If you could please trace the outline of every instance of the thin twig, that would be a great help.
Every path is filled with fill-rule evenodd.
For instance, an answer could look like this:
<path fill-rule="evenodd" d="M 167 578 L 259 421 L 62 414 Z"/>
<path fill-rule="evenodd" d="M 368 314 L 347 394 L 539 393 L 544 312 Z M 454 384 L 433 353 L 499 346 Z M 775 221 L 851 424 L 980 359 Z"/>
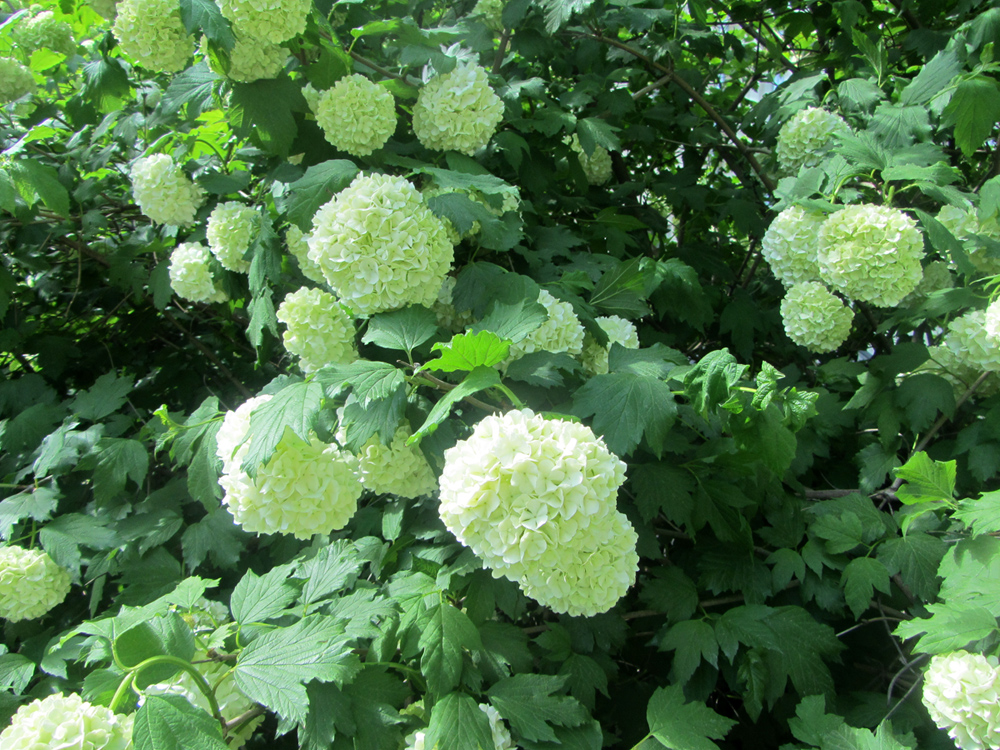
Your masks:
<path fill-rule="evenodd" d="M 408 76 L 394 73 L 382 67 L 351 49 L 347 49 L 346 52 L 350 55 L 352 59 L 386 77 L 402 81 L 402 82 L 415 87 L 420 84 L 410 81 Z"/>
<path fill-rule="evenodd" d="M 497 74 L 502 66 L 503 62 L 512 33 L 512 29 L 506 26 L 502 33 L 491 70 L 492 73 Z"/>
<path fill-rule="evenodd" d="M 415 377 L 426 379 L 429 383 L 440 390 L 449 391 L 453 390 L 458 386 L 446 382 L 435 377 L 425 372 L 420 372 Z M 500 407 L 488 404 L 472 396 L 467 396 L 461 399 L 478 408 L 491 413 L 495 413 L 501 411 Z"/>

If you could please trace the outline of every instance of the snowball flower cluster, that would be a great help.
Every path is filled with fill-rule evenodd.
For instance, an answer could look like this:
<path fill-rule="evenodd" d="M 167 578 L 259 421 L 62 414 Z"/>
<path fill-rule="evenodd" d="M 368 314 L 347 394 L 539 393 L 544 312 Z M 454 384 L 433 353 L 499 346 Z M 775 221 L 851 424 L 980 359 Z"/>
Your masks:
<path fill-rule="evenodd" d="M 785 330 L 791 340 L 813 352 L 832 352 L 845 341 L 850 333 L 854 314 L 842 301 L 819 282 L 804 282 L 791 286 L 781 303 L 780 310 Z"/>
<path fill-rule="evenodd" d="M 945 729 L 961 750 L 983 750 L 1000 747 L 1000 672 L 996 658 L 959 651 L 947 654 L 934 656 L 924 674 L 923 701 L 935 723 Z"/>
<path fill-rule="evenodd" d="M 250 262 L 244 259 L 244 255 L 251 243 L 255 226 L 256 211 L 249 206 L 236 202 L 225 202 L 216 206 L 208 218 L 206 234 L 210 249 L 222 266 L 232 271 L 244 273 L 250 269 Z"/>
<path fill-rule="evenodd" d="M 818 238 L 818 260 L 821 278 L 831 286 L 851 298 L 884 307 L 894 306 L 914 290 L 922 278 L 923 240 L 914 220 L 899 210 L 888 207 L 863 204 L 849 206 L 829 216 L 820 228 Z"/>
<path fill-rule="evenodd" d="M 489 719 L 494 750 L 513 750 L 515 746 L 512 739 L 497 710 L 488 704 L 479 704 L 479 708 L 486 714 Z M 405 750 L 433 750 L 426 747 L 426 732 L 418 731 L 407 736 Z"/>
<path fill-rule="evenodd" d="M 283 339 L 286 351 L 300 358 L 300 367 L 308 374 L 330 363 L 345 363 L 357 359 L 358 355 L 354 339 L 355 331 L 353 320 L 338 304 L 333 295 L 318 289 L 302 288 L 285 296 L 277 311 L 277 319 L 287 326 Z"/>
<path fill-rule="evenodd" d="M 527 409 L 484 418 L 476 426 L 472 435 L 445 452 L 445 466 L 440 479 L 440 515 L 446 526 L 461 543 L 471 548 L 496 575 L 518 582 L 527 595 L 558 612 L 589 616 L 610 609 L 633 583 L 638 562 L 635 551 L 636 535 L 627 519 L 616 508 L 616 492 L 624 481 L 625 466 L 586 425 L 555 419 L 546 419 Z"/>
<path fill-rule="evenodd" d="M 310 260 L 318 265 L 325 279 L 344 304 L 362 315 L 401 308 L 411 304 L 433 305 L 442 283 L 452 264 L 454 249 L 443 223 L 431 212 L 414 186 L 403 178 L 376 174 L 368 175 L 360 174 L 348 187 L 319 209 L 313 220 L 313 230 L 308 240 Z"/>
<path fill-rule="evenodd" d="M 572 150 L 577 153 L 579 161 L 588 181 L 592 185 L 602 185 L 609 181 L 612 175 L 612 161 L 610 155 L 606 149 L 596 144 L 592 155 L 587 155 L 580 142 L 578 135 L 574 133 L 570 143 Z"/>
<path fill-rule="evenodd" d="M 396 129 L 395 105 L 392 93 L 359 74 L 353 74 L 341 79 L 330 89 L 322 93 L 314 109 L 318 124 L 323 130 L 326 140 L 337 148 L 355 156 L 365 156 L 382 147 Z"/>
<path fill-rule="evenodd" d="M 539 295 L 538 302 L 544 306 L 549 317 L 541 326 L 530 333 L 522 340 L 511 345 L 508 363 L 534 351 L 546 351 L 554 353 L 566 352 L 574 356 L 581 356 L 585 335 L 585 330 L 574 312 L 571 304 L 559 300 L 546 290 L 542 289 Z"/>
<path fill-rule="evenodd" d="M 286 246 L 297 262 L 300 270 L 307 279 L 317 284 L 326 286 L 326 281 L 319 266 L 308 257 L 309 250 L 308 241 L 311 235 L 304 233 L 297 225 L 290 225 L 286 232 Z"/>
<path fill-rule="evenodd" d="M 0 105 L 15 101 L 26 95 L 34 93 L 36 87 L 35 82 L 30 70 L 14 59 L 6 57 L 0 57 Z"/>
<path fill-rule="evenodd" d="M 58 565 L 43 551 L 23 548 L 15 545 L 0 547 L 0 617 L 12 622 L 41 617 L 63 601 L 70 590 L 70 575 L 65 569 Z"/>
<path fill-rule="evenodd" d="M 156 154 L 137 159 L 131 168 L 130 177 L 132 182 L 134 199 L 144 214 L 154 222 L 168 225 L 185 226 L 194 223 L 196 211 L 204 201 L 205 195 L 201 187 L 189 179 L 180 167 L 167 154 Z"/>
<path fill-rule="evenodd" d="M 801 167 L 816 167 L 836 144 L 836 134 L 849 132 L 850 128 L 840 116 L 820 108 L 809 107 L 796 113 L 782 126 L 777 137 L 776 152 L 780 169 L 788 173 L 796 173 Z"/>
<path fill-rule="evenodd" d="M 984 325 L 987 337 L 991 340 L 994 346 L 1000 347 L 1000 297 L 992 301 L 985 311 L 984 320 Z"/>
<path fill-rule="evenodd" d="M 982 273 L 992 275 L 1000 273 L 1000 259 L 989 255 L 984 247 L 967 242 L 975 235 L 983 235 L 991 239 L 1000 241 L 1000 228 L 995 221 L 988 222 L 984 225 L 980 223 L 975 208 L 962 209 L 951 205 L 946 205 L 941 208 L 936 218 L 952 234 L 966 245 L 964 249 L 971 263 Z"/>
<path fill-rule="evenodd" d="M 171 287 L 180 297 L 195 302 L 222 302 L 228 299 L 227 294 L 214 282 L 209 264 L 210 256 L 209 249 L 199 243 L 181 243 L 171 254 L 168 270 Z"/>
<path fill-rule="evenodd" d="M 923 268 L 921 280 L 913 292 L 904 299 L 903 304 L 914 304 L 923 300 L 939 290 L 948 289 L 954 287 L 954 279 L 946 261 L 933 261 Z"/>
<path fill-rule="evenodd" d="M 41 6 L 32 6 L 32 10 L 39 10 L 30 18 L 20 23 L 12 30 L 11 35 L 16 44 L 24 51 L 29 54 L 39 49 L 46 48 L 63 54 L 68 57 L 73 55 L 76 50 L 76 43 L 73 37 L 72 28 L 70 24 L 55 17 L 53 11 L 41 10 Z"/>
<path fill-rule="evenodd" d="M 981 310 L 973 310 L 949 322 L 944 344 L 961 362 L 979 372 L 988 371 L 993 372 L 1000 371 L 1000 350 L 987 328 L 986 312 Z"/>
<path fill-rule="evenodd" d="M 478 0 L 472 12 L 472 16 L 478 16 L 487 27 L 493 31 L 498 32 L 503 30 L 502 14 L 504 7 L 504 0 Z"/>
<path fill-rule="evenodd" d="M 618 344 L 626 348 L 639 349 L 639 341 L 635 325 L 629 321 L 618 316 L 600 316 L 595 321 L 608 336 L 608 344 L 604 346 L 600 345 L 595 338 L 589 334 L 585 335 L 582 355 L 583 367 L 592 374 L 606 374 L 609 370 L 609 353 L 613 344 Z"/>
<path fill-rule="evenodd" d="M 817 262 L 819 229 L 826 219 L 824 214 L 807 211 L 797 206 L 792 206 L 780 212 L 768 227 L 761 242 L 761 253 L 774 275 L 786 288 L 799 283 L 819 280 L 820 270 Z"/>
<path fill-rule="evenodd" d="M 207 37 L 202 38 L 201 52 L 207 59 L 212 70 L 220 75 L 225 75 L 232 80 L 246 83 L 264 79 L 272 79 L 281 74 L 290 51 L 278 44 L 235 34 L 235 43 L 232 49 L 228 52 L 229 62 L 228 72 L 215 64 L 209 54 Z"/>
<path fill-rule="evenodd" d="M 187 31 L 181 19 L 179 3 L 174 0 L 120 0 L 117 6 L 117 15 L 113 28 L 114 33 L 122 49 L 129 58 L 140 65 L 154 71 L 172 73 L 182 70 L 194 52 L 194 39 Z"/>
<path fill-rule="evenodd" d="M 219 0 L 219 5 L 223 15 L 232 23 L 238 35 L 252 39 L 277 44 L 292 38 L 305 30 L 307 18 L 312 6 L 311 0 L 283 0 L 277 3 L 270 0 Z"/>
<path fill-rule="evenodd" d="M 63 750 L 130 750 L 132 746 L 132 732 L 133 716 L 118 715 L 106 707 L 90 704 L 75 694 L 54 694 L 21 707 L 14 716 L 11 723 L 0 735 L 0 746 L 7 750 Z"/>
<path fill-rule="evenodd" d="M 422 145 L 430 149 L 445 151 L 454 150 L 471 156 L 489 141 L 503 117 L 503 103 L 489 86 L 487 73 L 482 67 L 472 64 L 459 64 L 449 73 L 437 76 L 421 88 L 412 113 L 413 129 Z"/>
<path fill-rule="evenodd" d="M 402 425 L 396 431 L 389 446 L 383 445 L 378 436 L 373 436 L 359 452 L 359 466 L 363 485 L 376 494 L 387 494 L 402 498 L 414 499 L 434 492 L 437 488 L 437 478 L 417 444 L 407 446 L 406 442 L 412 433 L 408 425 Z"/>
<path fill-rule="evenodd" d="M 268 463 L 258 467 L 255 479 L 243 471 L 241 465 L 251 442 L 247 439 L 252 411 L 269 400 L 271 396 L 260 396 L 251 399 L 225 417 L 217 437 L 217 454 L 224 463 L 224 472 L 219 482 L 224 491 L 223 503 L 228 507 L 236 522 L 249 532 L 290 534 L 300 539 L 308 539 L 317 534 L 325 534 L 344 527 L 357 510 L 357 503 L 362 491 L 356 457 L 332 445 L 325 444 L 312 434 L 307 442 L 287 429 Z"/>

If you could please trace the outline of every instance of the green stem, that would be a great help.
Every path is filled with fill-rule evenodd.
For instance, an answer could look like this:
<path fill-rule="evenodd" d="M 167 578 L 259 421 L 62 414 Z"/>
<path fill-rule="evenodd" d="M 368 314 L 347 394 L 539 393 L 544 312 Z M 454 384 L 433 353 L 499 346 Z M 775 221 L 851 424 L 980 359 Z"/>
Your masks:
<path fill-rule="evenodd" d="M 132 685 L 134 681 L 135 673 L 129 673 L 122 680 L 115 693 L 109 706 L 110 711 L 116 712 L 120 706 L 124 701 L 125 696 Z"/>
<path fill-rule="evenodd" d="M 146 668 L 160 664 L 170 664 L 178 667 L 187 672 L 194 680 L 196 685 L 207 698 L 213 715 L 221 724 L 226 724 L 212 688 L 202 674 L 188 661 L 177 657 L 166 655 L 160 655 L 146 659 L 130 669 L 130 676 L 133 678 Z"/>
<path fill-rule="evenodd" d="M 524 409 L 525 407 L 524 403 L 506 386 L 502 384 L 498 384 L 496 387 L 507 396 L 514 405 L 519 409 Z"/>

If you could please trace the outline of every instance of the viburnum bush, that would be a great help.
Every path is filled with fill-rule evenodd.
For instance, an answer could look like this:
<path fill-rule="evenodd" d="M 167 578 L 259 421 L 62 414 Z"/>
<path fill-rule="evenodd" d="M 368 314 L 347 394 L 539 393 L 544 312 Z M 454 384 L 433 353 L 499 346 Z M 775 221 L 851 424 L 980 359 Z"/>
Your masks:
<path fill-rule="evenodd" d="M 387 3 L 232 0 L 8 0 L 0 9 L 0 613 L 0 749 L 603 750 L 747 748 L 997 748 L 1000 737 L 1000 179 L 997 175 L 1000 11 L 987 3 L 620 2 L 533 0 Z"/>

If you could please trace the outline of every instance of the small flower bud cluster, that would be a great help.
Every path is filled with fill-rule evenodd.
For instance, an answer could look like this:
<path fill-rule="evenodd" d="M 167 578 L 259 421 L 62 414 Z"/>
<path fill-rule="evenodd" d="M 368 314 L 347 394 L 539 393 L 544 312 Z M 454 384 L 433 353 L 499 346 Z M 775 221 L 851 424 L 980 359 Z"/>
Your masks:
<path fill-rule="evenodd" d="M 829 291 L 820 282 L 802 282 L 791 287 L 779 306 L 786 334 L 796 343 L 814 352 L 830 352 L 839 347 L 849 336 L 854 316 L 852 311 L 836 296 Z"/>
<path fill-rule="evenodd" d="M 798 172 L 801 167 L 817 167 L 836 144 L 836 134 L 850 132 L 849 126 L 840 116 L 820 108 L 809 107 L 796 113 L 783 125 L 778 134 L 776 152 L 780 169 L 784 172 L 793 174 Z"/>
<path fill-rule="evenodd" d="M 274 44 L 280 44 L 303 32 L 306 26 L 306 20 L 312 6 L 311 0 L 283 0 L 277 3 L 270 0 L 218 0 L 223 15 L 232 23 L 237 34 L 249 40 L 257 40 Z"/>
<path fill-rule="evenodd" d="M 1000 273 L 1000 258 L 989 255 L 984 247 L 968 242 L 975 235 L 981 235 L 1000 242 L 1000 228 L 995 221 L 988 222 L 984 225 L 980 223 L 974 208 L 963 209 L 949 205 L 941 207 L 936 219 L 958 239 L 964 243 L 964 249 L 970 261 L 976 269 L 984 274 L 994 275 Z"/>
<path fill-rule="evenodd" d="M 119 715 L 107 708 L 88 703 L 75 694 L 62 695 L 58 693 L 22 706 L 15 714 L 10 725 L 0 733 L 0 746 L 7 750 L 37 750 L 63 748 L 77 750 L 131 750 L 133 716 Z"/>
<path fill-rule="evenodd" d="M 241 468 L 252 438 L 247 439 L 252 411 L 272 397 L 260 396 L 249 400 L 235 411 L 227 414 L 217 436 L 217 454 L 224 464 L 224 472 L 219 482 L 224 491 L 223 503 L 228 507 L 236 522 L 249 532 L 290 534 L 300 539 L 308 539 L 317 534 L 326 534 L 344 527 L 355 513 L 362 490 L 356 457 L 311 435 L 309 441 L 304 441 L 290 430 L 286 431 L 270 460 L 258 468 L 256 477 L 252 478 Z"/>
<path fill-rule="evenodd" d="M 418 445 L 407 445 L 406 441 L 413 434 L 407 424 L 397 429 L 389 446 L 384 446 L 378 436 L 374 436 L 361 450 L 359 456 L 359 466 L 363 483 L 366 488 L 379 495 L 386 494 L 402 498 L 413 499 L 430 494 L 437 489 L 437 478 Z"/>
<path fill-rule="evenodd" d="M 539 295 L 538 302 L 544 306 L 548 314 L 548 318 L 541 326 L 530 333 L 522 340 L 511 345 L 508 363 L 534 351 L 546 351 L 554 353 L 566 352 L 574 356 L 581 356 L 585 335 L 585 330 L 574 312 L 571 304 L 559 300 L 546 290 L 542 289 Z"/>
<path fill-rule="evenodd" d="M 15 101 L 27 95 L 35 93 L 36 85 L 30 70 L 14 59 L 6 57 L 0 57 L 0 105 Z"/>
<path fill-rule="evenodd" d="M 490 29 L 495 32 L 501 32 L 504 27 L 502 19 L 502 13 L 505 5 L 504 0 L 478 0 L 472 12 L 472 17 L 477 17 Z"/>
<path fill-rule="evenodd" d="M 57 564 L 43 551 L 9 545 L 0 548 L 0 617 L 12 622 L 41 617 L 63 601 L 70 590 L 71 585 L 69 572 Z"/>
<path fill-rule="evenodd" d="M 366 156 L 383 146 L 396 129 L 395 103 L 391 92 L 361 75 L 354 74 L 341 79 L 329 90 L 322 93 L 314 108 L 317 121 L 324 133 L 326 140 L 337 148 L 355 156 Z"/>
<path fill-rule="evenodd" d="M 420 90 L 412 115 L 413 129 L 419 140 L 426 148 L 440 151 L 454 150 L 471 156 L 488 143 L 503 117 L 503 103 L 490 87 L 486 71 L 481 66 L 470 64 L 459 64 L 449 73 L 435 77 Z"/>
<path fill-rule="evenodd" d="M 369 314 L 401 308 L 411 304 L 433 305 L 445 276 L 449 272 L 454 256 L 454 249 L 443 224 L 430 210 L 415 187 L 403 178 L 376 174 L 368 175 L 360 174 L 348 187 L 319 209 L 313 220 L 313 230 L 308 240 L 310 260 L 318 265 L 327 282 L 345 305 L 360 314 Z"/>
<path fill-rule="evenodd" d="M 472 435 L 445 452 L 445 466 L 440 479 L 440 514 L 446 526 L 462 544 L 470 547 L 496 575 L 518 582 L 527 595 L 558 612 L 588 616 L 610 609 L 633 583 L 638 563 L 635 547 L 637 536 L 626 518 L 616 508 L 617 491 L 625 479 L 625 466 L 586 425 L 561 420 L 546 419 L 527 409 L 484 418 L 476 426 Z"/>
<path fill-rule="evenodd" d="M 996 657 L 990 657 L 959 651 L 933 657 L 924 674 L 923 702 L 935 723 L 946 731 L 961 750 L 987 750 L 1000 747 L 1000 671 Z"/>
<path fill-rule="evenodd" d="M 129 58 L 143 67 L 159 72 L 174 73 L 183 69 L 194 52 L 194 39 L 187 31 L 181 19 L 179 3 L 174 0 L 120 0 L 117 6 L 117 15 L 113 28 L 114 33 L 122 49 Z"/>
<path fill-rule="evenodd" d="M 318 289 L 302 288 L 286 296 L 277 311 L 277 319 L 287 326 L 283 339 L 286 350 L 300 359 L 299 363 L 304 373 L 310 373 L 330 363 L 344 363 L 356 360 L 358 356 L 355 340 L 355 328 L 353 320 L 340 306 L 333 295 Z"/>
<path fill-rule="evenodd" d="M 577 155 L 588 181 L 592 185 L 602 185 L 608 182 L 612 176 L 612 161 L 610 155 L 606 149 L 596 144 L 592 154 L 588 156 L 581 145 L 578 134 L 574 133 L 571 140 L 571 148 Z"/>
<path fill-rule="evenodd" d="M 55 17 L 52 11 L 45 10 L 37 13 L 30 18 L 20 23 L 12 30 L 11 35 L 15 43 L 24 51 L 29 54 L 39 49 L 46 48 L 63 54 L 69 57 L 76 53 L 76 42 L 73 37 L 72 28 L 70 24 Z"/>
<path fill-rule="evenodd" d="M 213 279 L 209 264 L 210 254 L 209 249 L 199 243 L 182 243 L 175 248 L 171 255 L 168 270 L 171 287 L 180 297 L 195 302 L 224 302 L 229 298 Z"/>
<path fill-rule="evenodd" d="M 236 34 L 234 47 L 228 52 L 229 62 L 229 72 L 214 64 L 209 54 L 207 37 L 202 39 L 201 51 L 208 61 L 213 71 L 220 75 L 226 75 L 230 80 L 247 83 L 259 80 L 272 79 L 278 76 L 283 69 L 289 55 L 289 50 L 278 44 Z"/>
<path fill-rule="evenodd" d="M 902 301 L 903 305 L 920 303 L 934 293 L 938 291 L 954 287 L 955 280 L 946 262 L 942 261 L 932 261 L 923 268 L 922 277 L 916 288 Z"/>
<path fill-rule="evenodd" d="M 236 202 L 225 202 L 216 206 L 208 218 L 206 234 L 210 250 L 223 267 L 235 272 L 246 273 L 250 268 L 250 262 L 244 258 L 253 238 L 257 213 L 252 207 Z"/>
<path fill-rule="evenodd" d="M 817 262 L 819 229 L 827 218 L 824 214 L 807 211 L 797 206 L 792 206 L 780 212 L 767 229 L 761 243 L 761 253 L 774 275 L 786 288 L 806 281 L 817 281 L 820 277 L 820 270 Z"/>
<path fill-rule="evenodd" d="M 829 216 L 819 229 L 818 242 L 818 262 L 822 280 L 848 297 L 886 307 L 896 306 L 916 288 L 922 277 L 923 240 L 914 220 L 899 210 L 887 207 L 863 204 L 848 206 Z"/>
<path fill-rule="evenodd" d="M 480 710 L 487 714 L 490 724 L 492 738 L 494 745 L 494 750 L 514 750 L 515 746 L 512 739 L 497 710 L 488 704 L 479 704 Z M 433 750 L 426 747 L 426 732 L 418 731 L 407 736 L 404 750 Z"/>
<path fill-rule="evenodd" d="M 130 173 L 133 189 L 133 196 L 141 211 L 154 222 L 167 225 L 184 226 L 194 223 L 197 210 L 204 202 L 205 195 L 201 187 L 189 179 L 180 167 L 176 165 L 171 157 L 165 154 L 156 154 L 137 159 L 133 165 Z"/>
<path fill-rule="evenodd" d="M 948 325 L 944 344 L 959 361 L 979 372 L 987 371 L 992 372 L 1000 371 L 1000 350 L 987 328 L 987 316 L 985 311 L 975 309 L 951 321 Z"/>
<path fill-rule="evenodd" d="M 629 321 L 618 316 L 600 316 L 595 320 L 608 337 L 608 342 L 607 346 L 602 346 L 589 333 L 585 335 L 582 357 L 584 369 L 593 374 L 606 374 L 609 369 L 609 355 L 612 345 L 616 343 L 626 348 L 639 349 L 639 341 L 635 325 Z"/>

